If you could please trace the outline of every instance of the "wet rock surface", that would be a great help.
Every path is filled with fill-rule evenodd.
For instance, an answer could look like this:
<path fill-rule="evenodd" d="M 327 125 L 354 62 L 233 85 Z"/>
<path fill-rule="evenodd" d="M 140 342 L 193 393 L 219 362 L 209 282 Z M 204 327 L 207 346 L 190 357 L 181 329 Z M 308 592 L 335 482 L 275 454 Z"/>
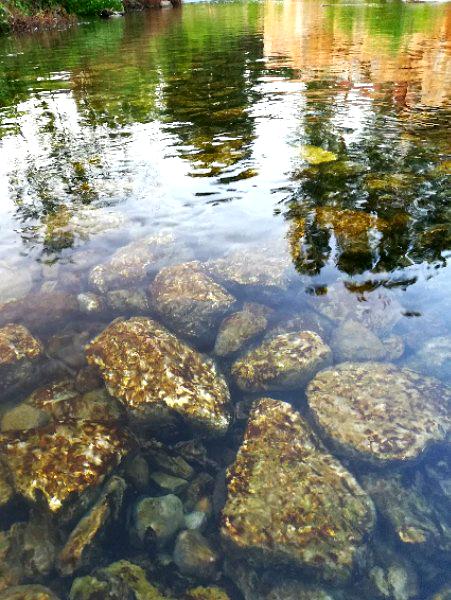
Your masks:
<path fill-rule="evenodd" d="M 175 544 L 174 553 L 174 561 L 181 573 L 206 580 L 213 579 L 217 573 L 217 569 L 219 557 L 217 553 L 211 545 L 199 531 L 191 530 L 187 530 L 181 532 L 178 536 Z"/>
<path fill-rule="evenodd" d="M 331 364 L 332 354 L 330 349 L 317 334 L 307 331 L 293 333 L 281 334 L 264 341 L 257 347 L 249 351 L 232 365 L 232 375 L 239 388 L 245 391 L 254 392 L 294 389 L 299 388 L 308 383 L 319 370 Z"/>
<path fill-rule="evenodd" d="M 451 426 L 449 407 L 451 399 L 451 390 L 436 379 L 424 377 L 407 369 L 400 369 L 388 363 L 366 362 L 360 363 L 344 363 L 318 373 L 307 389 L 308 402 L 313 416 L 327 439 L 341 454 L 379 464 L 394 461 L 404 461 L 417 458 L 431 443 L 445 440 Z"/>
<path fill-rule="evenodd" d="M 447 382 L 451 381 L 451 336 L 440 336 L 427 340 L 424 344 L 411 358 L 406 361 L 406 366 L 411 369 L 427 375 L 432 376 Z"/>
<path fill-rule="evenodd" d="M 227 384 L 211 361 L 205 358 L 154 321 L 146 318 L 133 318 L 127 321 L 115 321 L 87 347 L 88 362 L 97 366 L 100 370 L 110 393 L 122 401 L 133 416 L 143 422 L 152 421 L 155 409 L 160 407 L 174 414 L 196 430 L 207 435 L 220 435 L 225 433 L 230 422 L 229 395 Z"/>
<path fill-rule="evenodd" d="M 231 307 L 236 299 L 204 272 L 206 271 L 198 261 L 163 268 L 156 276 L 149 289 L 154 308 L 168 326 L 179 334 L 192 340 L 208 342 L 214 339 L 215 331 L 220 319 Z"/>
<path fill-rule="evenodd" d="M 291 564 L 328 579 L 340 580 L 347 577 L 352 570 L 355 558 L 364 546 L 365 536 L 369 534 L 374 524 L 374 510 L 371 500 L 348 471 L 324 449 L 302 417 L 284 402 L 265 398 L 256 402 L 251 414 L 243 442 L 236 459 L 228 474 L 228 498 L 222 513 L 222 534 L 227 554 L 236 557 L 243 557 L 257 564 Z"/>
<path fill-rule="evenodd" d="M 58 512 L 77 497 L 94 490 L 103 480 L 105 476 L 127 453 L 131 444 L 127 433 L 116 425 L 81 421 L 63 423 L 56 422 L 36 430 L 17 433 L 5 433 L 0 436 L 0 444 L 3 462 L 10 473 L 15 491 L 31 503 L 43 503 L 53 512 Z"/>

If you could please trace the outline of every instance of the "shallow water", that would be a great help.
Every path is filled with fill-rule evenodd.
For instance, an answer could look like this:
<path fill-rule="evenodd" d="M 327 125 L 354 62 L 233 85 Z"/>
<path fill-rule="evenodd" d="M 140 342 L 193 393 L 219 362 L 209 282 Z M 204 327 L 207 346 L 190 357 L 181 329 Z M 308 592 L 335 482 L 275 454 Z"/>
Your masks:
<path fill-rule="evenodd" d="M 92 290 L 90 268 L 106 261 L 116 249 L 150 234 L 171 233 L 180 247 L 180 260 L 209 261 L 240 249 L 260 263 L 260 253 L 289 258 L 288 286 L 276 293 L 253 286 L 233 290 L 239 301 L 263 302 L 272 308 L 273 326 L 303 314 L 320 314 L 328 320 L 322 338 L 331 344 L 343 319 L 340 307 L 349 305 L 347 320 L 365 304 L 369 325 L 396 305 L 399 315 L 378 337 L 394 335 L 402 353 L 393 361 L 450 384 L 450 272 L 451 234 L 450 189 L 451 3 L 276 1 L 189 3 L 181 8 L 139 13 L 106 22 L 83 23 L 73 30 L 0 40 L 0 267 L 18 279 L 30 278 L 27 293 L 63 291 L 73 296 Z M 83 365 L 83 358 L 60 342 L 82 332 L 83 344 L 107 325 L 118 313 L 63 314 L 62 318 L 29 319 L 30 303 L 14 317 L 42 339 L 48 356 L 73 377 Z M 417 557 L 397 540 L 393 550 L 412 563 L 417 579 L 417 589 L 408 596 L 390 590 L 385 597 L 365 587 L 365 598 L 429 598 L 448 581 L 451 562 L 450 545 L 420 568 Z M 244 425 L 240 421 L 225 440 L 211 445 L 211 456 L 225 467 L 240 443 Z M 449 507 L 449 449 L 439 445 L 426 460 L 444 465 L 440 477 Z M 329 588 L 332 598 L 363 597 L 357 572 L 346 585 Z M 181 576 L 168 576 L 162 566 L 153 578 L 179 595 L 186 584 Z M 54 574 L 28 581 L 50 583 L 63 598 L 72 581 L 62 581 Z M 305 409 L 302 389 L 274 395 Z M 0 283 L 0 303 L 14 301 L 16 292 Z M 230 574 L 221 580 L 233 598 L 241 598 Z M 343 294 L 325 317 L 321 306 L 338 291 Z M 383 518 L 379 533 L 382 547 L 393 537 Z M 112 552 L 114 558 L 134 556 L 125 542 Z M 8 408 L 27 394 L 21 387 L 4 401 Z M 197 341 L 200 350 L 212 353 L 212 340 Z M 232 386 L 232 400 L 237 402 L 247 397 Z M 52 378 L 45 369 L 32 388 Z M 361 476 L 368 469 L 350 463 L 349 468 Z M 440 529 L 451 528 L 448 514 Z M 17 518 L 8 514 L 4 528 Z M 219 363 L 228 374 L 229 361 Z M 215 536 L 214 520 L 209 531 Z"/>

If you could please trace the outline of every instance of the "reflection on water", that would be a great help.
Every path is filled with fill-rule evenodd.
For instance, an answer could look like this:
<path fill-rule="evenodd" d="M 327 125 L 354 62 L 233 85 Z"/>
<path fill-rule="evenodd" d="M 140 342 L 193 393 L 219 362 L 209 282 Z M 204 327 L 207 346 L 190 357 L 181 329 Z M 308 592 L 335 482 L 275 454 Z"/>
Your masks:
<path fill-rule="evenodd" d="M 0 349 L 0 392 L 5 396 L 3 414 L 39 385 L 69 376 L 62 389 L 44 393 L 74 405 L 44 418 L 40 394 L 24 404 L 39 412 L 38 427 L 12 443 L 2 415 L 0 444 L 15 466 L 30 444 L 54 444 L 55 431 L 84 448 L 87 433 L 78 429 L 95 403 L 92 453 L 101 451 L 104 422 L 116 422 L 121 406 L 105 409 L 105 395 L 83 397 L 103 383 L 87 367 L 83 346 L 118 316 L 151 315 L 200 350 L 216 356 L 231 390 L 235 420 L 223 442 L 205 442 L 203 459 L 173 445 L 177 420 L 187 418 L 179 405 L 175 421 L 135 414 L 145 389 L 161 386 L 160 398 L 172 395 L 154 376 L 162 364 L 152 365 L 152 377 L 135 382 L 127 365 L 108 364 L 103 348 L 124 348 L 117 361 L 136 360 L 130 337 L 99 340 L 90 354 L 123 403 L 132 402 L 129 417 L 171 443 L 171 456 L 191 462 L 183 471 L 156 458 L 156 446 L 142 446 L 141 453 L 157 473 L 152 482 L 126 473 L 129 489 L 125 496 L 116 478 L 94 507 L 91 519 L 112 510 L 106 498 L 122 498 L 124 514 L 119 519 L 117 544 L 100 535 L 95 553 L 85 539 L 79 558 L 56 558 L 68 534 L 93 500 L 66 511 L 56 531 L 21 502 L 12 510 L 0 467 L 0 524 L 5 531 L 14 523 L 28 518 L 28 527 L 5 542 L 5 561 L 21 562 L 38 531 L 45 530 L 53 555 L 45 564 L 33 555 L 22 572 L 0 566 L 0 588 L 23 582 L 51 584 L 63 599 L 75 577 L 91 572 L 98 555 L 100 567 L 123 557 L 139 562 L 168 595 L 190 598 L 222 598 L 185 590 L 205 581 L 216 582 L 233 598 L 358 598 L 429 599 L 447 583 L 450 569 L 449 450 L 434 447 L 420 465 L 413 461 L 399 470 L 395 448 L 405 436 L 421 446 L 425 430 L 434 440 L 443 438 L 425 418 L 437 394 L 442 429 L 447 428 L 446 390 L 436 394 L 427 383 L 410 417 L 402 399 L 416 397 L 408 378 L 388 372 L 385 361 L 435 378 L 437 387 L 451 383 L 450 363 L 449 258 L 451 248 L 449 108 L 451 92 L 451 4 L 447 3 L 268 1 L 187 4 L 180 9 L 144 12 L 104 23 L 84 23 L 76 30 L 0 40 Z M 389 416 L 380 422 L 363 404 L 353 422 L 367 422 L 365 442 L 395 461 L 377 469 L 354 440 L 342 440 L 323 414 L 314 419 L 327 444 L 370 494 L 379 512 L 373 534 L 363 504 L 346 504 L 356 482 L 350 479 L 331 521 L 301 538 L 306 544 L 317 538 L 341 548 L 336 556 L 297 552 L 294 570 L 268 570 L 256 559 L 250 569 L 210 554 L 198 539 L 180 541 L 175 566 L 170 557 L 174 539 L 148 540 L 153 562 L 149 566 L 133 507 L 138 498 L 174 491 L 183 500 L 185 513 L 207 515 L 200 529 L 217 546 L 218 516 L 207 503 L 222 504 L 220 476 L 241 443 L 251 399 L 267 393 L 293 404 L 305 415 L 307 403 L 302 390 L 320 368 L 345 361 L 379 361 L 368 372 L 338 370 L 333 384 L 350 390 L 366 384 L 361 397 L 381 398 L 375 413 Z M 283 437 L 285 420 L 272 405 L 261 404 L 247 433 L 251 455 L 235 466 L 233 488 L 244 493 L 239 470 L 277 460 L 265 449 L 260 456 L 255 435 Z M 262 499 L 257 477 L 255 497 L 275 511 L 263 535 L 274 568 L 273 548 L 287 541 L 270 527 L 300 526 L 295 481 L 311 475 L 283 468 L 280 475 L 293 495 L 282 513 L 276 496 Z M 289 370 L 292 336 L 304 330 L 313 331 L 301 343 L 319 353 L 307 378 Z M 166 363 L 164 368 L 177 377 L 197 376 L 189 350 L 160 333 L 163 350 L 147 349 L 145 358 L 177 352 L 184 369 Z M 351 558 L 357 566 L 347 583 L 329 576 L 330 560 L 338 569 L 359 538 L 371 540 L 368 553 Z M 222 521 L 223 535 L 246 547 L 248 531 L 231 528 L 237 498 L 227 505 L 231 521 Z M 216 565 L 202 576 L 203 560 L 189 568 L 181 556 L 184 542 Z M 105 446 L 106 462 L 129 452 L 127 439 L 119 440 L 114 432 Z M 16 490 L 31 503 L 34 479 L 25 466 Z M 325 475 L 322 482 L 304 486 L 304 500 L 319 485 L 327 514 L 331 482 Z M 97 584 L 110 594 L 116 574 L 103 572 Z M 331 419 L 346 422 L 346 392 Z M 236 357 L 255 344 L 261 344 L 245 365 Z M 143 324 L 133 322 L 132 338 L 141 340 Z M 398 392 L 377 392 L 386 378 Z M 353 510 L 359 534 L 347 531 Z M 196 502 L 193 481 L 193 465 L 200 480 Z M 43 494 L 59 507 L 58 492 Z M 321 395 L 307 398 L 310 406 L 325 399 Z M 72 600 L 98 597 L 73 593 Z M 230 417 L 217 417 L 219 430 Z M 315 449 L 308 458 L 322 464 Z M 30 330 L 10 329 L 11 322 Z M 124 368 L 124 381 L 114 377 Z M 29 332 L 40 339 L 27 342 Z"/>

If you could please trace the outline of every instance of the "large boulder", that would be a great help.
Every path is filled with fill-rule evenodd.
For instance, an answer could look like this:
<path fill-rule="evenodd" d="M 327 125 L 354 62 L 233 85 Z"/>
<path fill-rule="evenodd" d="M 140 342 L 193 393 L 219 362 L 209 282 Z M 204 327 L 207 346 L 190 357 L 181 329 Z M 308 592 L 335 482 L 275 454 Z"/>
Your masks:
<path fill-rule="evenodd" d="M 320 369 L 327 367 L 332 361 L 331 349 L 326 345 L 318 334 L 308 331 L 296 332 L 278 335 L 264 341 L 258 346 L 250 350 L 242 357 L 236 360 L 232 367 L 232 375 L 240 389 L 250 392 L 255 392 L 296 389 L 306 385 Z"/>
<path fill-rule="evenodd" d="M 228 498 L 222 513 L 221 531 L 226 550 L 234 559 L 245 558 L 258 565 L 294 565 L 329 580 L 339 580 L 347 577 L 351 572 L 356 555 L 364 548 L 365 537 L 372 529 L 375 517 L 373 503 L 354 478 L 340 463 L 325 450 L 304 419 L 286 403 L 268 398 L 258 400 L 252 410 L 243 443 L 228 474 Z"/>
<path fill-rule="evenodd" d="M 424 377 L 407 369 L 400 369 L 388 363 L 364 362 L 360 363 L 344 363 L 318 373 L 307 389 L 308 402 L 314 418 L 330 442 L 339 453 L 348 457 L 366 460 L 378 464 L 394 461 L 403 461 L 417 458 L 430 443 L 445 439 L 451 427 L 449 407 L 451 400 L 451 389 L 435 379 Z"/>
<path fill-rule="evenodd" d="M 98 367 L 111 394 L 121 400 L 127 408 L 131 417 L 143 424 L 151 426 L 157 411 L 162 410 L 180 419 L 200 433 L 211 435 L 225 434 L 230 422 L 229 395 L 227 384 L 212 362 L 178 339 L 166 329 L 151 319 L 136 317 L 125 321 L 116 320 L 86 347 L 88 362 Z"/>
<path fill-rule="evenodd" d="M 37 367 L 39 359 L 43 357 L 43 347 L 40 341 L 33 337 L 29 331 L 24 326 L 16 324 L 8 324 L 0 329 L 0 394 L 8 390 L 11 386 L 26 385 L 36 376 Z"/>
<path fill-rule="evenodd" d="M 179 334 L 195 341 L 207 343 L 213 341 L 219 321 L 235 302 L 235 298 L 205 273 L 201 263 L 194 261 L 163 268 L 157 275 L 150 286 L 150 294 L 154 308 L 168 326 Z"/>
<path fill-rule="evenodd" d="M 176 242 L 175 236 L 170 233 L 164 232 L 159 234 L 146 236 L 118 249 L 105 263 L 93 267 L 89 275 L 89 280 L 92 287 L 101 293 L 120 288 L 127 288 L 144 283 L 149 276 L 158 272 L 160 268 L 175 261 L 179 262 L 181 256 L 186 255 L 186 249 Z"/>

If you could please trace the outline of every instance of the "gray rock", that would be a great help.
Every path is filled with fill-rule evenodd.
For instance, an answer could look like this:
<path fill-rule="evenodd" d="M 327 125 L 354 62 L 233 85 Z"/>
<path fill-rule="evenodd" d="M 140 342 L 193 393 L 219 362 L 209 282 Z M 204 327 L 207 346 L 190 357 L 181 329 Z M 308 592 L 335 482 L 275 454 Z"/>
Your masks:
<path fill-rule="evenodd" d="M 72 294 L 56 290 L 52 291 L 42 291 L 31 293 L 17 301 L 12 301 L 5 304 L 0 307 L 0 326 L 10 323 L 19 323 L 27 328 L 34 334 L 44 330 L 47 334 L 49 330 L 54 331 L 69 320 L 79 314 L 79 306 L 76 297 Z"/>
<path fill-rule="evenodd" d="M 88 315 L 101 313 L 105 312 L 106 308 L 106 304 L 103 298 L 100 296 L 91 292 L 84 293 L 77 294 L 77 299 L 79 307 L 80 312 Z"/>
<path fill-rule="evenodd" d="M 194 530 L 203 531 L 207 525 L 208 519 L 206 512 L 197 511 L 193 511 L 185 515 L 185 525 L 186 529 L 190 530 Z"/>
<path fill-rule="evenodd" d="M 250 350 L 232 365 L 232 376 L 240 389 L 251 392 L 255 392 L 275 390 L 286 390 L 300 388 L 308 383 L 319 370 L 331 364 L 332 354 L 330 349 L 317 334 L 307 331 L 293 333 L 281 334 L 263 342 L 255 348 Z"/>
<path fill-rule="evenodd" d="M 150 472 L 148 463 L 142 455 L 137 455 L 126 461 L 124 467 L 124 477 L 139 491 L 143 492 L 148 489 L 150 482 Z"/>
<path fill-rule="evenodd" d="M 188 480 L 194 475 L 194 469 L 184 458 L 176 454 L 172 454 L 161 445 L 158 447 L 154 447 L 146 451 L 146 457 L 155 469 L 163 471 L 168 474 Z"/>
<path fill-rule="evenodd" d="M 203 435 L 223 435 L 227 430 L 231 419 L 230 408 L 230 396 L 227 384 L 212 362 L 178 339 L 166 329 L 151 319 L 136 317 L 128 320 L 116 320 L 99 335 L 86 349 L 88 362 L 98 367 L 112 396 L 117 397 L 127 407 L 130 417 L 144 426 L 152 427 L 155 420 L 155 409 L 160 410 L 184 422 Z"/>
<path fill-rule="evenodd" d="M 424 374 L 432 376 L 442 380 L 447 383 L 451 383 L 451 336 L 439 336 L 426 341 L 422 347 L 405 363 L 407 367 Z"/>
<path fill-rule="evenodd" d="M 184 525 L 183 505 L 180 499 L 172 494 L 159 497 L 148 497 L 138 501 L 134 508 L 133 523 L 133 530 L 132 532 L 135 543 L 140 546 L 145 546 L 149 543 L 154 543 L 159 547 L 165 546 L 176 534 Z"/>
<path fill-rule="evenodd" d="M 184 575 L 193 576 L 200 579 L 207 580 L 214 579 L 217 573 L 219 556 L 206 539 L 199 531 L 193 530 L 184 530 L 178 536 L 175 544 L 174 553 L 174 561 L 178 568 Z"/>
<path fill-rule="evenodd" d="M 196 261 L 163 268 L 156 276 L 149 289 L 153 306 L 166 324 L 177 333 L 194 341 L 206 343 L 212 341 L 219 321 L 235 302 L 235 298 L 206 274 L 200 262 Z"/>
<path fill-rule="evenodd" d="M 386 351 L 386 355 L 385 359 L 389 361 L 395 361 L 401 358 L 405 351 L 405 346 L 403 338 L 400 336 L 395 334 L 391 334 L 381 340 L 383 344 Z"/>
<path fill-rule="evenodd" d="M 354 561 L 365 549 L 365 539 L 374 526 L 375 514 L 372 502 L 351 474 L 333 457 L 327 453 L 305 420 L 286 403 L 268 398 L 256 402 L 250 417 L 243 443 L 238 452 L 235 463 L 228 471 L 228 499 L 222 512 L 221 533 L 227 554 L 234 560 L 246 559 L 263 568 L 268 566 L 291 565 L 330 580 L 343 580 L 351 573 Z"/>
<path fill-rule="evenodd" d="M 340 324 L 334 333 L 331 341 L 331 345 L 336 362 L 378 360 L 386 358 L 387 351 L 380 339 L 366 327 L 357 321 L 351 320 L 347 320 Z"/>
<path fill-rule="evenodd" d="M 308 402 L 313 416 L 327 438 L 340 454 L 380 464 L 389 461 L 404 461 L 417 458 L 431 443 L 444 440 L 451 427 L 449 404 L 451 400 L 451 390 L 437 380 L 425 377 L 406 369 L 400 369 L 388 363 L 365 362 L 361 363 L 344 363 L 318 373 L 307 389 Z"/>
<path fill-rule="evenodd" d="M 161 471 L 154 471 L 150 476 L 151 480 L 164 491 L 176 494 L 180 493 L 186 489 L 188 485 L 188 481 L 184 479 L 170 475 Z"/>

